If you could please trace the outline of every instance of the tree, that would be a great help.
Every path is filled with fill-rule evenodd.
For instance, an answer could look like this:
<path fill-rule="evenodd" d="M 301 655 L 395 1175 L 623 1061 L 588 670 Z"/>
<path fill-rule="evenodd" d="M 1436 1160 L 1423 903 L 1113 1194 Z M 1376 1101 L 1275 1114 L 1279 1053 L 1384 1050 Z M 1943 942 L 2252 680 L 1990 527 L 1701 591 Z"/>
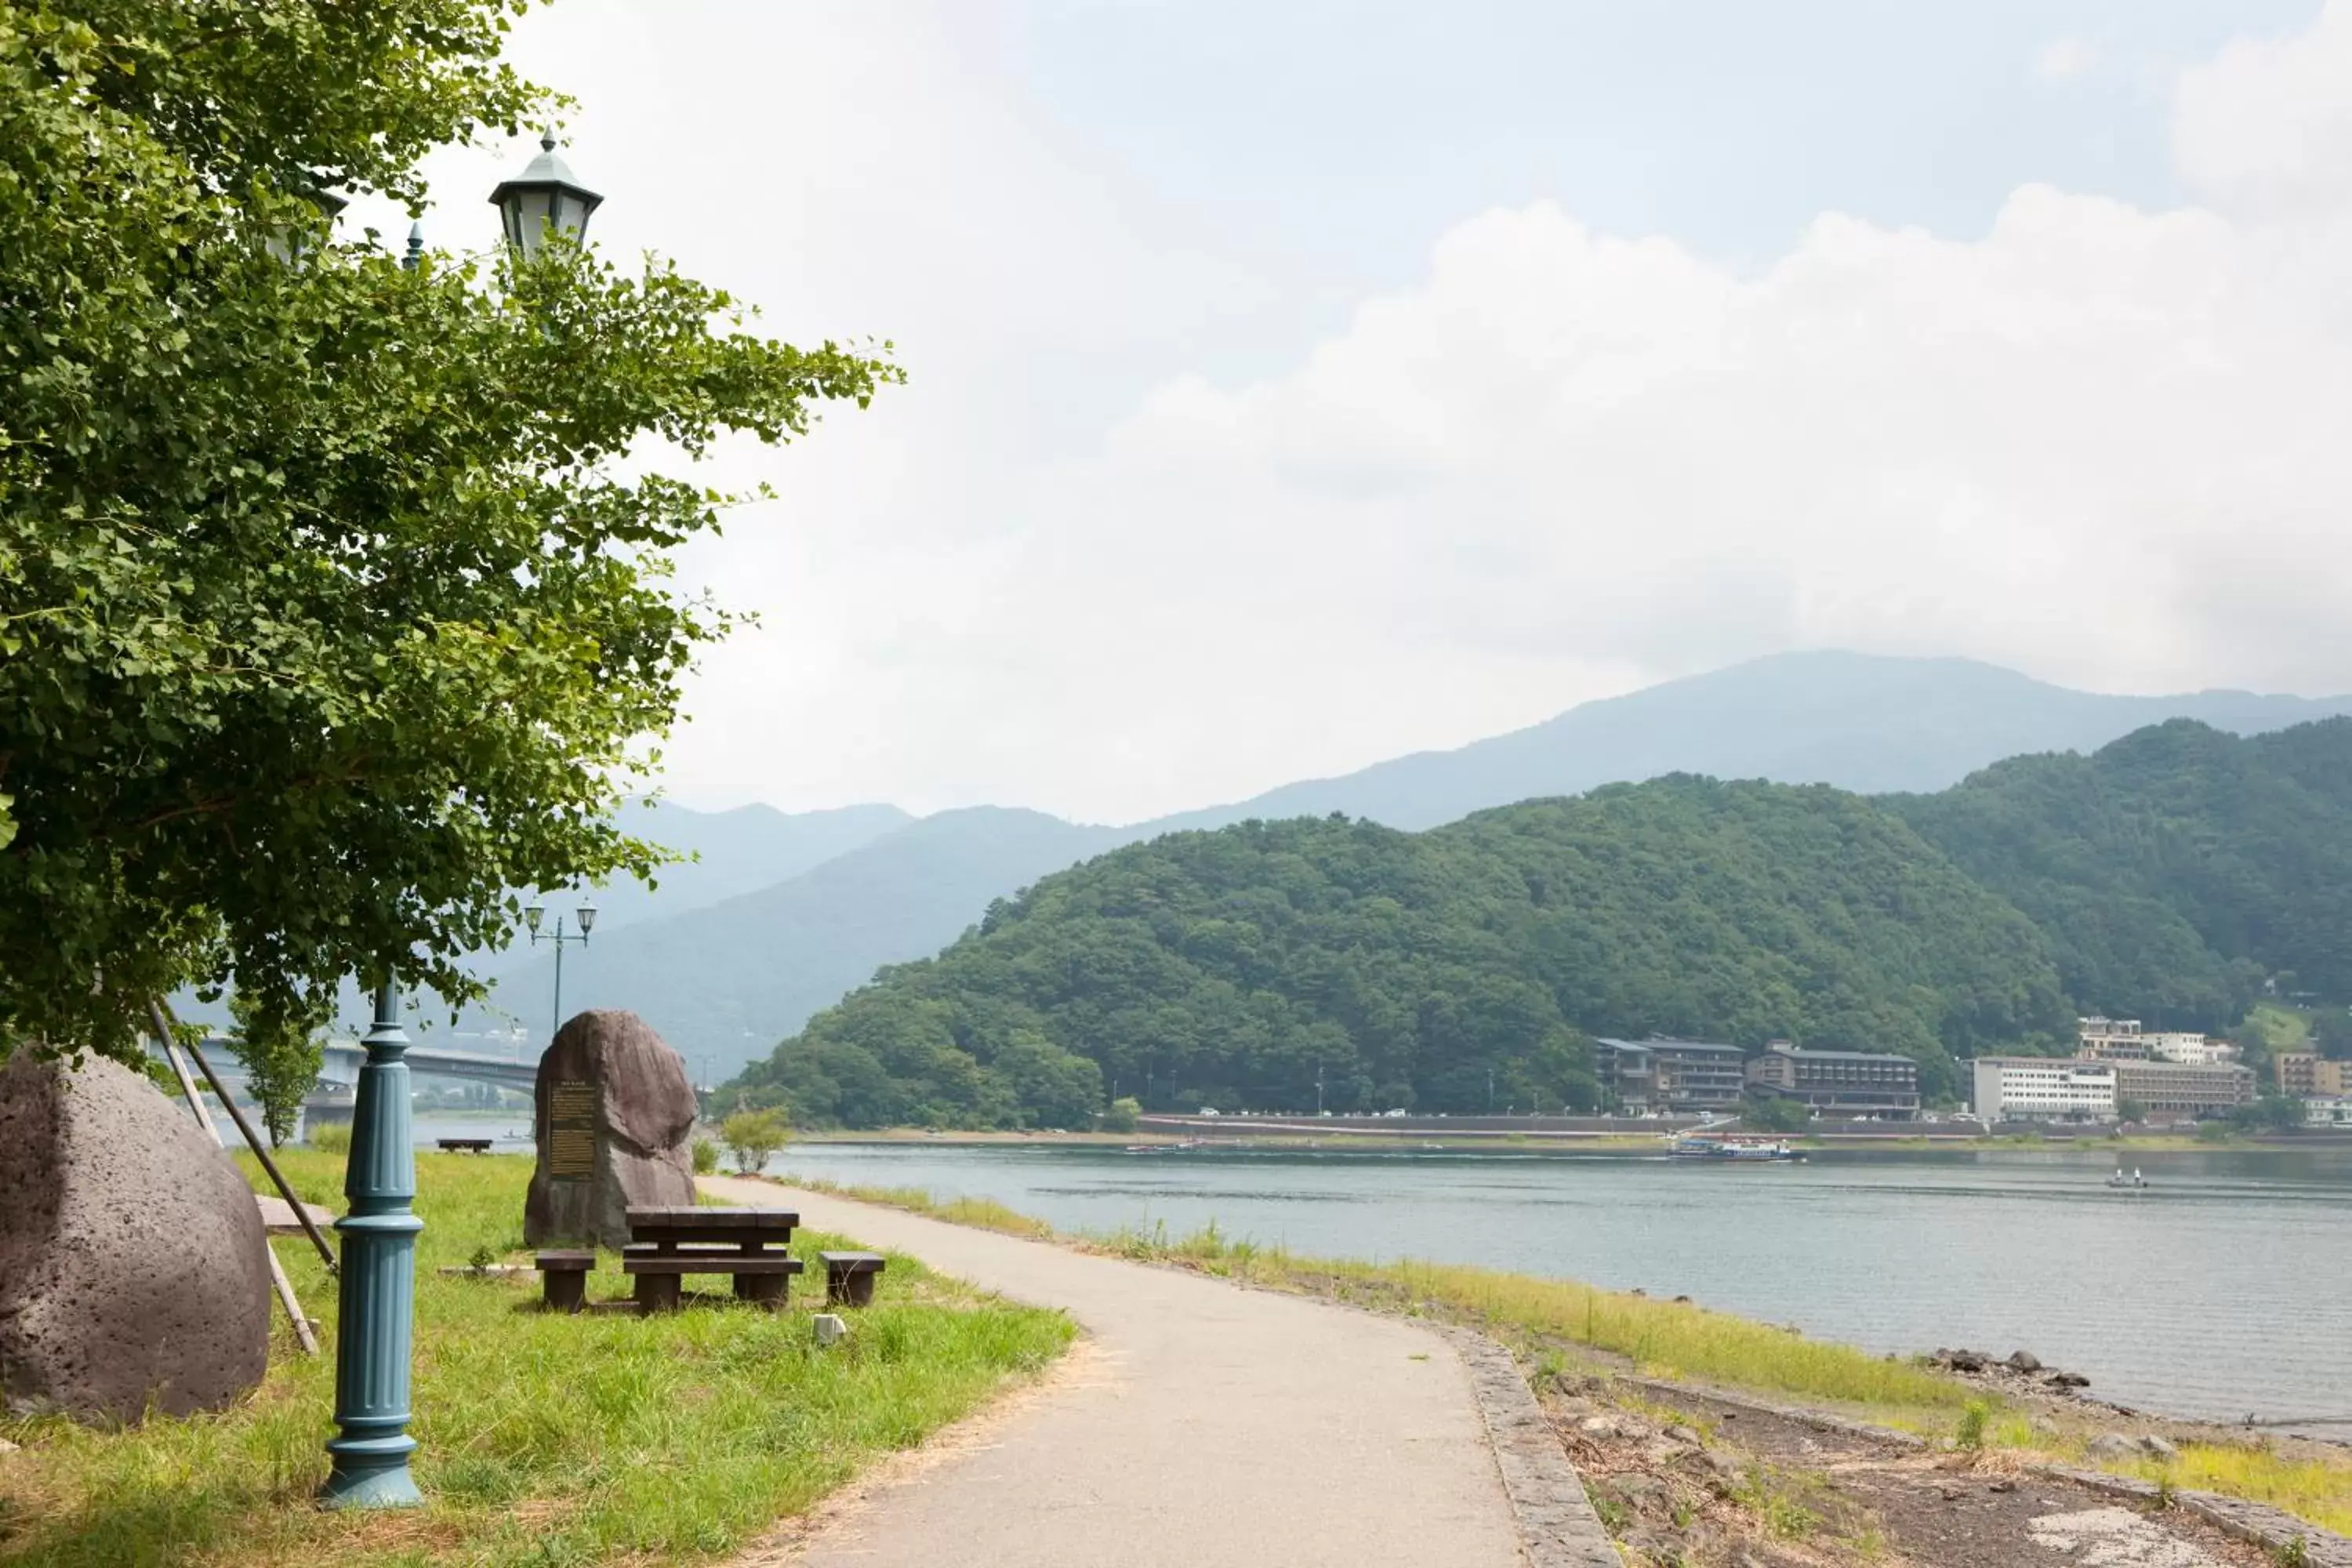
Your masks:
<path fill-rule="evenodd" d="M 1100 1128 L 1108 1132 L 1132 1133 L 1138 1127 L 1142 1111 L 1141 1104 L 1133 1097 L 1122 1096 L 1113 1100 L 1108 1109 L 1098 1118 Z"/>
<path fill-rule="evenodd" d="M 1742 1099 L 1739 1119 L 1744 1127 L 1759 1131 L 1783 1133 L 1801 1132 L 1808 1130 L 1811 1119 L 1808 1108 L 1797 1100 L 1773 1096 L 1751 1094 Z"/>
<path fill-rule="evenodd" d="M 2117 1122 L 2125 1124 L 2135 1124 L 2144 1122 L 2147 1114 L 2147 1108 L 2139 1101 L 2127 1098 L 2119 1098 L 2116 1102 Z"/>
<path fill-rule="evenodd" d="M 2277 1094 L 2266 1094 L 2252 1104 L 2237 1107 L 2230 1114 L 2229 1120 L 2240 1128 L 2258 1131 L 2293 1131 L 2304 1126 L 2306 1114 L 2303 1102 L 2294 1097 Z"/>
<path fill-rule="evenodd" d="M 721 1139 L 730 1147 L 739 1173 L 749 1175 L 761 1170 L 768 1159 L 789 1142 L 791 1127 L 782 1110 L 772 1109 L 739 1111 L 726 1117 L 720 1127 Z"/>
<path fill-rule="evenodd" d="M 324 1039 L 320 1033 L 332 1003 L 331 994 L 305 999 L 304 1010 L 293 1017 L 266 1018 L 243 992 L 232 994 L 228 1005 L 240 1030 L 236 1051 L 249 1091 L 260 1108 L 265 1127 L 273 1147 L 282 1146 L 293 1134 L 303 1100 L 316 1086 L 323 1062 Z"/>
<path fill-rule="evenodd" d="M 562 244 L 536 264 L 428 258 L 412 271 L 373 244 L 334 244 L 310 196 L 321 189 L 381 190 L 417 206 L 424 153 L 562 106 L 495 58 L 514 0 L 278 0 L 264 12 L 155 0 L 0 0 L 0 1045 L 132 1056 L 149 997 L 235 979 L 257 1034 L 278 1038 L 346 974 L 431 987 L 455 1003 L 481 994 L 456 955 L 508 940 L 525 889 L 651 870 L 661 852 L 615 828 L 611 809 L 655 764 L 694 652 L 733 624 L 723 610 L 669 585 L 670 552 L 716 528 L 726 497 L 678 472 L 730 431 L 778 444 L 805 432 L 824 400 L 866 401 L 899 373 L 881 357 L 761 339 L 730 296 L 651 260 L 631 275 Z"/>
<path fill-rule="evenodd" d="M 2319 1053 L 2331 1059 L 2352 1060 L 2352 1012 L 2341 1006 L 2331 1005 L 2317 1010 L 2312 1021 L 2311 1035 L 2314 1045 Z"/>

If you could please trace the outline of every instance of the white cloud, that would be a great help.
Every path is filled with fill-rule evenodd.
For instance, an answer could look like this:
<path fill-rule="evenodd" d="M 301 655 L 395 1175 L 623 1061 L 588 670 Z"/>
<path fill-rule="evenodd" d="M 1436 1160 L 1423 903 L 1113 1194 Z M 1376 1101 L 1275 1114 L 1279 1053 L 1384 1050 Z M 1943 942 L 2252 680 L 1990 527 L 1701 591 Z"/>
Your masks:
<path fill-rule="evenodd" d="M 2101 52 L 2096 45 L 2081 37 L 2063 37 L 2047 43 L 2038 51 L 2032 63 L 2033 75 L 2042 80 L 2054 82 L 2069 80 L 2086 75 L 2099 64 Z"/>
<path fill-rule="evenodd" d="M 2234 39 L 2210 62 L 2182 72 L 2176 95 L 2175 150 L 2182 174 L 2207 198 L 2236 209 L 2273 216 L 2294 212 L 2342 211 L 2352 199 L 2352 0 L 2329 0 L 2312 26 L 2289 37 Z"/>
<path fill-rule="evenodd" d="M 697 804 L 894 798 L 918 809 L 990 799 L 1126 820 L 1528 723 L 1580 700 L 1780 647 L 1975 655 L 2092 688 L 2352 689 L 2352 552 L 2343 542 L 2352 507 L 2352 217 L 2342 200 L 2352 163 L 2352 6 L 2340 0 L 2296 39 L 2234 45 L 2178 84 L 2176 159 L 2210 206 L 2158 213 L 2034 184 L 2016 190 L 1982 237 L 1959 240 L 1826 214 L 1761 268 L 1729 269 L 1666 238 L 1615 238 L 1541 200 L 1469 216 L 1435 239 L 1423 277 L 1378 299 L 1281 371 L 1245 382 L 1184 369 L 1204 328 L 1286 305 L 1278 289 L 1187 246 L 1182 218 L 1022 116 L 985 10 L 947 9 L 921 26 L 886 10 L 731 6 L 726 58 L 664 65 L 662 29 L 541 67 L 587 100 L 579 167 L 614 193 L 599 232 L 615 247 L 659 239 L 695 269 L 766 300 L 786 332 L 891 331 L 917 381 L 770 466 L 784 499 L 691 558 L 691 572 L 769 622 L 710 658 L 671 758 L 673 788 Z M 681 161 L 660 130 L 748 95 L 771 106 L 755 183 L 727 147 Z"/>

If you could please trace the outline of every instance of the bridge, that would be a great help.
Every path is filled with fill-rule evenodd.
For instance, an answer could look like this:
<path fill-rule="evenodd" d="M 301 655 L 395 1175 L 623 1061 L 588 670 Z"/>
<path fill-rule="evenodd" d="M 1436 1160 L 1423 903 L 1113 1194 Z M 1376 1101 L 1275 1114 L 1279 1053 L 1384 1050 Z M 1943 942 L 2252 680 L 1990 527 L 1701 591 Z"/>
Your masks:
<path fill-rule="evenodd" d="M 411 1072 L 491 1084 L 530 1094 L 536 1087 L 537 1058 L 520 1060 L 481 1053 L 411 1045 L 404 1058 Z M 366 1051 L 357 1041 L 331 1040 L 325 1047 L 321 1083 L 355 1085 Z"/>
<path fill-rule="evenodd" d="M 529 1094 L 535 1089 L 536 1058 L 521 1060 L 482 1053 L 412 1045 L 404 1058 L 412 1073 L 493 1084 Z M 325 1045 L 320 1088 L 353 1087 L 366 1055 L 363 1047 L 353 1039 L 331 1039 Z M 236 1042 L 228 1037 L 214 1037 L 205 1039 L 205 1051 L 227 1075 L 236 1058 Z M 243 1076 L 240 1066 L 234 1076 Z"/>

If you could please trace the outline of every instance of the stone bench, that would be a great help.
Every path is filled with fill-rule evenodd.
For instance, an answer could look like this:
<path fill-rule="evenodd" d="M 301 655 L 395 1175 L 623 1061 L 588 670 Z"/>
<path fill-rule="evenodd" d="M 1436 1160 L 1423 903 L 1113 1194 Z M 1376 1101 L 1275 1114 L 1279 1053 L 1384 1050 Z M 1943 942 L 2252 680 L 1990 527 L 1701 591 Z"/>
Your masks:
<path fill-rule="evenodd" d="M 671 1310 L 679 1306 L 681 1276 L 690 1273 L 725 1273 L 733 1275 L 736 1298 L 779 1309 L 785 1303 L 790 1276 L 803 1271 L 803 1264 L 783 1252 L 799 1220 L 796 1212 L 781 1209 L 688 1205 L 632 1205 L 626 1212 L 632 1240 L 624 1250 L 624 1272 L 635 1278 L 635 1297 L 642 1314 Z"/>
<path fill-rule="evenodd" d="M 587 1276 L 595 1265 L 596 1254 L 591 1250 L 543 1250 L 535 1254 L 534 1265 L 542 1275 L 544 1305 L 550 1310 L 576 1314 L 583 1309 Z"/>
<path fill-rule="evenodd" d="M 817 1255 L 825 1270 L 828 1303 L 859 1308 L 871 1303 L 877 1278 L 887 1267 L 885 1258 L 879 1254 L 859 1251 L 822 1251 Z"/>
<path fill-rule="evenodd" d="M 493 1141 L 489 1139 L 444 1138 L 436 1140 L 436 1146 L 442 1152 L 456 1152 L 488 1153 L 492 1147 Z"/>
<path fill-rule="evenodd" d="M 681 1278 L 688 1273 L 729 1274 L 733 1276 L 734 1294 L 740 1299 L 781 1310 L 787 1300 L 790 1277 L 804 1270 L 801 1260 L 778 1254 L 756 1255 L 716 1248 L 681 1247 L 661 1250 L 634 1245 L 625 1249 L 623 1271 L 635 1279 L 635 1297 L 642 1316 L 677 1309 L 681 1304 Z"/>

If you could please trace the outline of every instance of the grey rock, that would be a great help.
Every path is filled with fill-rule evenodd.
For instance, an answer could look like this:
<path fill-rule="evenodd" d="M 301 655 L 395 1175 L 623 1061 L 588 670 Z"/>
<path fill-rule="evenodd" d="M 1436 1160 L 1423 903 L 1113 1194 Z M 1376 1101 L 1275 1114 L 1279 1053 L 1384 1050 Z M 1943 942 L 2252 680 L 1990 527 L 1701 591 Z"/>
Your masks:
<path fill-rule="evenodd" d="M 0 1068 L 0 1405 L 16 1414 L 55 1411 L 80 1420 L 138 1423 L 151 1408 L 175 1415 L 227 1405 L 257 1384 L 267 1369 L 272 1293 L 266 1232 L 251 1190 L 224 1151 L 141 1074 L 95 1056 L 71 1069 L 20 1048 Z"/>
<path fill-rule="evenodd" d="M 1695 1447 L 1702 1446 L 1702 1438 L 1696 1431 L 1687 1426 L 1677 1424 L 1665 1426 L 1663 1436 L 1673 1441 Z"/>
<path fill-rule="evenodd" d="M 525 1245 L 593 1244 L 618 1249 L 628 1241 L 627 1209 L 632 1206 L 686 1205 L 696 1201 L 688 1142 L 698 1106 L 682 1059 L 643 1019 L 625 1010 L 583 1011 L 564 1025 L 540 1059 L 535 1086 L 536 1165 L 526 1194 Z"/>
<path fill-rule="evenodd" d="M 2031 1373 L 2041 1371 L 2043 1365 L 2032 1352 L 2019 1348 L 2007 1360 L 2007 1365 L 2018 1372 Z"/>
<path fill-rule="evenodd" d="M 2164 1461 L 2170 1461 L 2179 1458 L 2178 1449 L 2168 1441 L 2160 1436 L 2147 1434 L 2137 1438 L 2137 1445 L 2141 1454 L 2146 1457 Z"/>
<path fill-rule="evenodd" d="M 1722 1454 L 1711 1450 L 1696 1449 L 1685 1452 L 1675 1460 L 1677 1468 L 1699 1480 L 1719 1495 L 1727 1495 L 1737 1488 L 1741 1479 L 1738 1466 Z"/>
<path fill-rule="evenodd" d="M 1586 1417 L 1578 1423 L 1578 1429 L 1585 1436 L 1598 1440 L 1613 1439 L 1622 1435 L 1623 1429 L 1617 1418 L 1607 1415 L 1598 1415 Z"/>
<path fill-rule="evenodd" d="M 2112 1461 L 2128 1460 L 2145 1457 L 2139 1445 L 2132 1439 L 2115 1433 L 2103 1433 L 2093 1438 L 2086 1447 L 2085 1453 L 2093 1460 Z"/>
<path fill-rule="evenodd" d="M 1603 1484 L 1609 1492 L 1628 1507 L 1639 1510 L 1644 1503 L 1662 1506 L 1670 1494 L 1665 1484 L 1654 1478 L 1635 1471 L 1610 1477 Z"/>

